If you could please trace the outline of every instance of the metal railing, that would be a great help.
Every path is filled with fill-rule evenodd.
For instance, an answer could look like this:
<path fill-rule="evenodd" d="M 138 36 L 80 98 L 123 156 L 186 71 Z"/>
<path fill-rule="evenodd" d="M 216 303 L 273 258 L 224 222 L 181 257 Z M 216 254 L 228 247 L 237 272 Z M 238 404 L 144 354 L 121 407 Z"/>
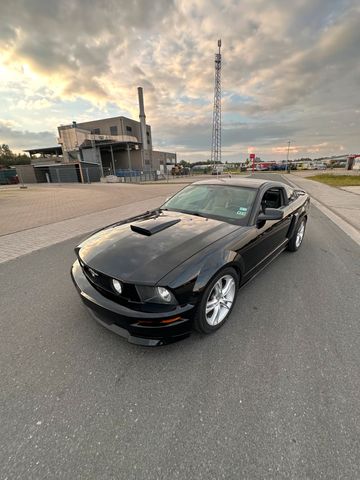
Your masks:
<path fill-rule="evenodd" d="M 117 169 L 116 172 L 116 176 L 119 177 L 121 182 L 130 183 L 138 183 L 150 181 L 155 181 L 166 178 L 163 174 L 159 174 L 155 171 L 152 170 L 150 171 L 132 170 L 126 169 Z"/>

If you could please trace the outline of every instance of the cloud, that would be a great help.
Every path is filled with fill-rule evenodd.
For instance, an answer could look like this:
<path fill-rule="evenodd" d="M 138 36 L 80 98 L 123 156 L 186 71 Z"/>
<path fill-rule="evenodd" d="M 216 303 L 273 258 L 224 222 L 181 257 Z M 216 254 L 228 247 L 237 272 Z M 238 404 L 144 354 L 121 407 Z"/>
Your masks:
<path fill-rule="evenodd" d="M 41 147 L 52 146 L 56 145 L 56 139 L 55 135 L 51 132 L 47 131 L 39 132 L 23 131 L 15 129 L 11 123 L 0 121 L 0 144 L 5 144 L 9 145 L 11 149 L 17 152 L 20 152 L 25 149 L 36 148 Z M 15 148 L 13 147 L 15 144 Z"/>
<path fill-rule="evenodd" d="M 326 143 L 330 154 L 339 144 L 352 151 L 359 148 L 357 127 L 349 121 L 359 109 L 360 66 L 358 60 L 360 8 L 356 0 L 293 0 L 290 5 L 284 0 L 171 0 L 145 1 L 67 0 L 63 2 L 52 0 L 14 0 L 0 4 L 0 98 L 7 107 L 2 119 L 13 119 L 15 110 L 24 118 L 23 129 L 30 129 L 29 111 L 43 111 L 47 118 L 55 117 L 45 113 L 64 103 L 89 102 L 96 111 L 106 111 L 109 105 L 117 105 L 119 113 L 138 118 L 136 86 L 141 85 L 145 88 L 145 104 L 148 122 L 152 124 L 154 141 L 167 149 L 174 148 L 207 154 L 211 143 L 212 102 L 214 75 L 213 64 L 217 39 L 221 37 L 223 44 L 223 145 L 230 150 L 256 145 L 269 155 L 276 155 L 276 149 L 289 138 L 315 149 L 317 144 Z M 78 110 L 72 117 L 83 118 L 86 112 Z M 68 119 L 53 118 L 55 123 L 66 123 Z"/>

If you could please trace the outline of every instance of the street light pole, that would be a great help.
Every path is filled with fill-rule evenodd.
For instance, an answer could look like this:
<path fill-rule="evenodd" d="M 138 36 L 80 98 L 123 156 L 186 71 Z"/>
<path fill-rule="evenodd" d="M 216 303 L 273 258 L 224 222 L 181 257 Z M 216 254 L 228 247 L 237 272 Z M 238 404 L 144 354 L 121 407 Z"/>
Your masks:
<path fill-rule="evenodd" d="M 289 139 L 288 144 L 287 154 L 287 158 L 286 169 L 288 173 L 289 171 L 289 157 L 290 143 L 291 143 Z"/>
<path fill-rule="evenodd" d="M 26 185 L 25 187 L 23 180 L 21 172 L 19 171 L 18 175 L 20 179 L 21 184 L 20 189 L 26 189 L 27 187 Z"/>

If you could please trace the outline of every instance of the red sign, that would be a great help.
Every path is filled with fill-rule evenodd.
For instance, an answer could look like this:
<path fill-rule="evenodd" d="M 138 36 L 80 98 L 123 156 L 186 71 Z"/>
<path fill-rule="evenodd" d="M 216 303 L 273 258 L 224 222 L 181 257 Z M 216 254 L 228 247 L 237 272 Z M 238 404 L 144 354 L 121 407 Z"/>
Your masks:
<path fill-rule="evenodd" d="M 256 154 L 252 153 L 250 155 L 250 160 L 252 160 L 252 173 L 254 173 L 255 167 L 255 155 Z"/>

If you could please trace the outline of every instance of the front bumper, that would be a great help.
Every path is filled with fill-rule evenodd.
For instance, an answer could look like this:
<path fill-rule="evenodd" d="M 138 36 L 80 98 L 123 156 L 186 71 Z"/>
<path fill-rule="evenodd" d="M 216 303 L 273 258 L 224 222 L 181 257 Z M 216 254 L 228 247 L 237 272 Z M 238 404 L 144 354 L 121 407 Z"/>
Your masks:
<path fill-rule="evenodd" d="M 83 272 L 78 260 L 73 265 L 71 271 L 72 279 L 78 291 L 83 302 L 95 320 L 103 326 L 125 338 L 131 343 L 146 346 L 155 346 L 162 345 L 174 342 L 184 338 L 190 335 L 195 306 L 191 305 L 180 306 L 170 312 L 153 313 L 134 311 L 105 297 L 97 290 L 90 283 Z"/>

